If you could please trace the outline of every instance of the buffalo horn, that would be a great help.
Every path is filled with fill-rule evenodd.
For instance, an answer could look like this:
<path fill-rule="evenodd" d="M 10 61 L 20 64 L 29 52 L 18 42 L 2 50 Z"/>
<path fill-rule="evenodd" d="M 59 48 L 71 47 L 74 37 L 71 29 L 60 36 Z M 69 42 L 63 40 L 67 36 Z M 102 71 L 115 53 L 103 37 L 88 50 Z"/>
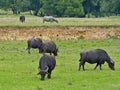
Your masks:
<path fill-rule="evenodd" d="M 39 71 L 42 71 L 47 72 L 49 68 L 47 65 L 45 70 L 41 70 L 39 67 Z"/>
<path fill-rule="evenodd" d="M 45 72 L 48 72 L 48 68 L 49 69 L 47 65 L 47 69 L 46 67 Z"/>

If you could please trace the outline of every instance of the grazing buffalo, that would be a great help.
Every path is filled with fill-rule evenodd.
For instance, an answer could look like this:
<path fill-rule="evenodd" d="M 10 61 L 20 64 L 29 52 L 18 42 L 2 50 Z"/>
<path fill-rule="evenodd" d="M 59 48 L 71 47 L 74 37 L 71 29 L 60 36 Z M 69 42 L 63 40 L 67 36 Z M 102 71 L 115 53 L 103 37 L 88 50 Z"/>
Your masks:
<path fill-rule="evenodd" d="M 21 21 L 19 22 L 23 22 L 21 23 L 25 22 L 25 16 L 20 16 L 19 20 Z"/>
<path fill-rule="evenodd" d="M 50 53 L 50 56 L 53 52 L 54 56 L 55 56 L 59 55 L 56 53 L 58 53 L 58 49 L 56 45 L 53 41 L 45 41 L 47 42 L 43 42 L 41 49 L 40 47 L 40 52 L 43 53 Z"/>
<path fill-rule="evenodd" d="M 54 22 L 58 23 L 58 20 L 56 19 L 52 16 L 44 16 L 43 19 L 43 24 L 46 20 L 46 22 Z"/>
<path fill-rule="evenodd" d="M 110 69 L 115 70 L 114 66 L 114 62 L 109 56 L 105 50 L 100 49 L 96 49 L 94 50 L 90 50 L 84 51 L 80 53 L 81 59 L 78 61 L 80 61 L 79 65 L 79 69 L 78 69 L 79 71 L 82 65 L 83 70 L 86 70 L 84 68 L 85 62 L 91 63 L 92 64 L 97 63 L 94 69 L 94 70 L 99 66 L 100 66 L 100 70 L 102 70 L 102 64 L 104 64 L 104 62 L 107 62 Z"/>
<path fill-rule="evenodd" d="M 54 56 L 47 55 L 43 54 L 44 55 L 40 58 L 39 65 L 38 70 L 39 68 L 38 76 L 40 73 L 41 77 L 41 80 L 44 80 L 46 74 L 48 74 L 47 78 L 50 79 L 51 77 L 52 70 L 54 69 L 56 65 L 56 61 Z"/>
<path fill-rule="evenodd" d="M 30 50 L 31 48 L 38 49 L 39 49 L 39 53 L 40 53 L 40 49 L 42 46 L 42 39 L 38 38 L 30 38 L 31 39 L 28 39 L 27 43 L 28 45 L 28 49 L 27 47 L 28 51 L 29 55 L 30 54 Z"/>

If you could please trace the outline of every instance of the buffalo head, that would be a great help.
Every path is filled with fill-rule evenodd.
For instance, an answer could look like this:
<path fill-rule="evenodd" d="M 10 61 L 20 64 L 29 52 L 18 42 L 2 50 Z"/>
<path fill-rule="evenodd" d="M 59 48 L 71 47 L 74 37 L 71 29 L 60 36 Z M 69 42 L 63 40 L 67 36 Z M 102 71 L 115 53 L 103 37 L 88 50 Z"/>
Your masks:
<path fill-rule="evenodd" d="M 108 62 L 109 67 L 111 70 L 115 70 L 114 65 L 115 67 L 115 64 L 113 60 L 111 59 L 109 63 Z"/>
<path fill-rule="evenodd" d="M 45 69 L 46 70 L 43 70 L 39 69 L 39 73 L 37 75 L 41 74 L 39 75 L 41 75 L 41 80 L 44 80 L 45 76 L 48 72 L 48 68 L 49 69 L 47 65 Z"/>

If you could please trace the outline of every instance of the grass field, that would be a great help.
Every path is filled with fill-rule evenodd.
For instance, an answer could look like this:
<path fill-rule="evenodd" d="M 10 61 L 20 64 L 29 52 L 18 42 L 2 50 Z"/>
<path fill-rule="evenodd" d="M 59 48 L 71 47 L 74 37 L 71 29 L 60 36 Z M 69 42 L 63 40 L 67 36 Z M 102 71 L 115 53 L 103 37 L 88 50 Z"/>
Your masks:
<path fill-rule="evenodd" d="M 26 41 L 0 41 L 0 90 L 120 90 L 120 60 L 119 62 L 120 54 L 119 56 L 120 50 L 120 43 L 119 39 L 116 39 L 111 37 L 110 39 L 98 40 L 87 40 L 83 39 L 75 40 L 56 40 L 55 42 L 59 48 L 59 53 L 56 59 L 57 64 L 55 69 L 52 74 L 52 78 L 50 80 L 46 78 L 45 77 L 45 81 L 40 81 L 40 76 L 36 75 L 38 72 L 38 66 L 39 60 L 42 55 L 38 53 L 38 51 L 34 49 L 31 50 L 31 54 L 28 54 L 26 50 L 27 46 L 27 45 Z M 26 15 L 26 22 L 24 23 L 19 22 L 19 15 L 0 15 L 0 27 L 14 27 L 18 26 L 22 27 L 51 26 L 80 26 L 101 27 L 116 27 L 120 26 L 120 18 L 119 16 L 115 16 L 100 18 L 57 18 L 59 21 L 59 23 L 42 23 L 42 17 L 38 17 Z M 95 49 L 97 48 L 101 48 L 106 50 L 111 57 L 115 62 L 115 71 L 110 70 L 106 62 L 102 67 L 103 69 L 101 72 L 98 67 L 97 70 L 93 70 L 95 63 L 94 65 L 86 63 L 85 67 L 86 71 L 80 70 L 82 71 L 78 71 L 79 59 L 80 58 L 79 53 L 84 50 L 91 49 Z"/>
<path fill-rule="evenodd" d="M 119 39 L 115 39 L 95 40 L 86 40 L 82 39 L 84 40 L 60 41 L 55 41 L 55 42 L 59 48 L 59 54 L 56 58 L 56 60 L 57 64 L 55 69 L 52 74 L 52 78 L 50 80 L 46 78 L 45 77 L 45 81 L 40 81 L 40 76 L 36 75 L 38 71 L 38 64 L 39 60 L 42 55 L 38 53 L 38 51 L 34 49 L 31 50 L 31 54 L 28 54 L 26 50 L 27 45 L 25 41 L 0 41 L 0 90 L 120 90 L 120 60 L 119 62 L 120 54 L 120 43 Z M 106 62 L 102 67 L 103 69 L 101 72 L 98 67 L 95 71 L 93 69 L 95 65 L 90 64 L 86 63 L 85 67 L 86 71 L 78 71 L 78 66 L 79 62 L 78 61 L 80 57 L 79 54 L 81 51 L 89 49 L 93 49 L 97 48 L 101 48 L 106 50 L 111 57 L 115 62 L 115 71 L 110 70 Z"/>
<path fill-rule="evenodd" d="M 0 26 L 13 26 L 13 27 L 17 26 L 21 26 L 25 27 L 28 26 L 32 27 L 39 26 L 93 26 L 108 27 L 116 27 L 120 26 L 120 16 L 115 16 L 107 17 L 101 18 L 103 17 L 99 18 L 57 18 L 59 22 L 60 23 L 54 23 L 56 22 L 52 23 L 48 23 L 50 22 L 43 23 L 42 21 L 42 17 L 38 17 L 27 15 L 25 15 L 26 19 L 25 23 L 24 24 L 20 22 L 19 21 L 19 16 L 21 15 L 0 15 Z"/>

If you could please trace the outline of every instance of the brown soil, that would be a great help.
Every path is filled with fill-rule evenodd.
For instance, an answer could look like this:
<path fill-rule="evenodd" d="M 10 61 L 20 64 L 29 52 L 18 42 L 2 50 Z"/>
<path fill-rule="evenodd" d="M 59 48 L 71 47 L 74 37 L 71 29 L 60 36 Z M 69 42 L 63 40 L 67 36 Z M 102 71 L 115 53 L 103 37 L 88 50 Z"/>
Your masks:
<path fill-rule="evenodd" d="M 43 39 L 44 40 L 51 40 L 51 39 L 53 40 L 58 39 L 63 40 L 80 39 L 80 38 L 91 39 L 104 39 L 108 37 L 106 36 L 120 36 L 120 27 L 113 28 L 109 27 L 111 28 L 91 27 L 1 27 L 0 30 L 0 40 L 27 40 L 28 38 L 35 37 L 39 37 Z"/>

